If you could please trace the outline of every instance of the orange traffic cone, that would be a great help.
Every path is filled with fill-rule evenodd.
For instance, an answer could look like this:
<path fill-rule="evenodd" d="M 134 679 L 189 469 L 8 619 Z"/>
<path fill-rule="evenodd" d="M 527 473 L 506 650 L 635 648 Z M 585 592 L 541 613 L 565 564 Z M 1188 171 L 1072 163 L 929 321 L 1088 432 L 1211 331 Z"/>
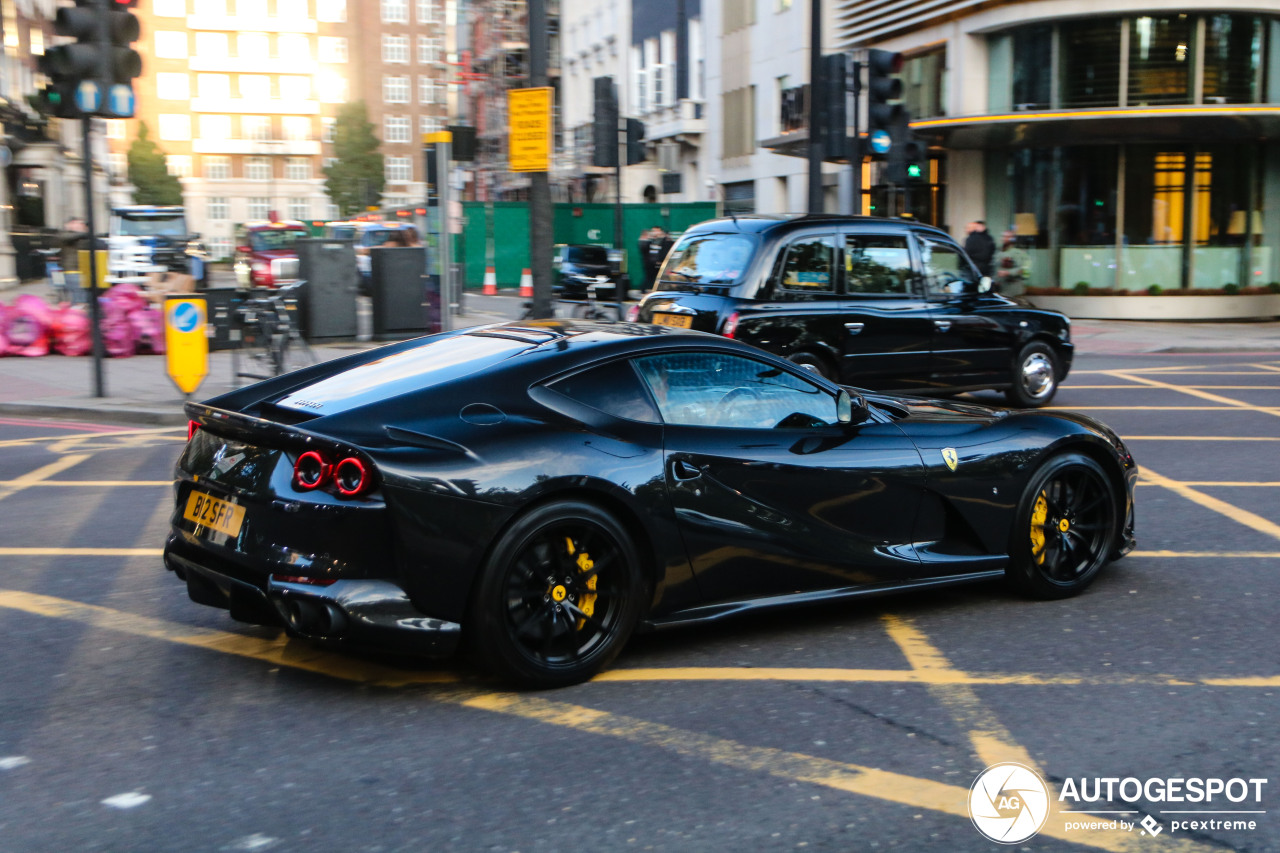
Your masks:
<path fill-rule="evenodd" d="M 490 266 L 486 268 L 483 281 L 483 287 L 482 294 L 488 296 L 497 295 L 495 267 Z"/>
<path fill-rule="evenodd" d="M 519 292 L 519 296 L 529 298 L 533 297 L 533 289 L 531 271 L 529 268 L 523 268 L 521 278 Z"/>

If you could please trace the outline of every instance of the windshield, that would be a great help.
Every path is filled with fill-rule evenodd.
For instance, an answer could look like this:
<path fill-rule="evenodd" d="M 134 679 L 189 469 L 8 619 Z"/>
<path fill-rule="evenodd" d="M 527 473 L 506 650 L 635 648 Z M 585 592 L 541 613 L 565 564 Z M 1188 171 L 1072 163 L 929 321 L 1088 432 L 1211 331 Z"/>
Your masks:
<path fill-rule="evenodd" d="M 607 251 L 604 247 L 594 246 L 570 246 L 565 249 L 564 260 L 569 263 L 581 264 L 604 265 L 608 263 Z"/>
<path fill-rule="evenodd" d="M 267 251 L 291 248 L 293 243 L 299 239 L 307 236 L 307 232 L 302 229 L 275 229 L 255 232 L 250 233 L 250 246 L 253 251 Z"/>
<path fill-rule="evenodd" d="M 334 239 L 351 239 L 355 232 L 355 226 L 328 226 L 327 232 L 328 237 Z"/>
<path fill-rule="evenodd" d="M 166 214 L 120 214 L 120 226 L 119 233 L 124 236 L 166 237 L 183 238 L 188 236 L 184 213 L 179 212 Z"/>
<path fill-rule="evenodd" d="M 731 284 L 737 281 L 744 272 L 754 250 L 754 240 L 750 236 L 735 234 L 697 234 L 683 237 L 670 253 L 659 276 L 659 280 L 681 283 L 710 284 Z"/>

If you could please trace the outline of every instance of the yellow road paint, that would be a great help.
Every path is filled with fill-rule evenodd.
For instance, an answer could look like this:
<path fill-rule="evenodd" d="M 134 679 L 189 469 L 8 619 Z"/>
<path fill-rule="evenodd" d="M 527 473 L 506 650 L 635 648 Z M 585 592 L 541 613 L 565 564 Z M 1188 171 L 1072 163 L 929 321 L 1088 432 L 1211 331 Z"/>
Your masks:
<path fill-rule="evenodd" d="M 1280 539 L 1280 525 L 1258 515 L 1206 494 L 1179 482 L 1163 476 L 1145 466 L 1141 466 L 1142 476 L 1148 482 L 1164 487 L 1205 508 L 1213 511 L 1264 534 Z"/>
<path fill-rule="evenodd" d="M 57 443 L 66 441 L 87 440 L 101 440 L 118 437 L 141 436 L 155 436 L 166 437 L 165 433 L 174 433 L 171 437 L 176 440 L 186 441 L 185 429 L 180 427 L 166 427 L 147 429 L 113 431 L 108 433 L 94 432 L 55 435 L 51 436 L 38 436 L 0 441 L 0 448 L 32 445 L 47 442 Z"/>
<path fill-rule="evenodd" d="M 1280 366 L 1268 364 L 1253 364 L 1252 367 L 1256 367 L 1262 370 L 1267 371 L 1280 373 Z"/>
<path fill-rule="evenodd" d="M 1273 488 L 1280 487 L 1280 481 L 1249 482 L 1243 481 L 1180 481 L 1184 486 L 1199 487 L 1248 488 L 1252 487 Z M 1136 485 L 1143 486 L 1153 486 L 1159 484 L 1139 479 Z"/>
<path fill-rule="evenodd" d="M 1179 552 L 1163 550 L 1153 550 L 1149 551 L 1135 550 L 1128 555 L 1132 557 L 1171 558 L 1198 558 L 1207 559 L 1230 558 L 1247 558 L 1280 559 L 1280 552 L 1245 551 L 1229 552 L 1196 551 L 1192 552 Z"/>
<path fill-rule="evenodd" d="M 30 473 L 0 485 L 0 499 L 3 499 L 52 477 L 90 458 L 88 454 L 77 454 L 64 456 Z"/>
<path fill-rule="evenodd" d="M 1146 390 L 1164 390 L 1156 386 L 1130 384 L 1110 385 L 1077 385 L 1063 385 L 1061 390 L 1121 390 L 1125 391 Z M 1204 385 L 1194 384 L 1178 387 L 1193 388 L 1203 390 L 1263 390 L 1280 391 L 1280 385 Z"/>
<path fill-rule="evenodd" d="M 77 547 L 65 548 L 43 547 L 0 547 L 0 556 L 93 556 L 114 557 L 118 556 L 135 557 L 163 557 L 163 549 L 155 548 L 99 548 Z"/>
<path fill-rule="evenodd" d="M 1253 411 L 1280 417 L 1280 409 L 1257 406 L 1227 397 L 1194 388 L 1175 385 L 1148 378 L 1119 371 L 1112 371 L 1110 375 L 1154 387 L 1158 387 L 1175 391 L 1208 401 L 1249 411 Z"/>
<path fill-rule="evenodd" d="M 73 488 L 104 487 L 116 488 L 125 487 L 167 487 L 173 485 L 174 480 L 152 481 L 118 481 L 112 480 L 94 481 L 90 480 L 80 481 L 64 481 L 46 481 L 30 483 L 25 487 L 69 487 Z M 10 486 L 20 484 L 21 480 L 0 481 L 0 489 Z"/>
<path fill-rule="evenodd" d="M 1280 413 L 1280 407 L 1251 407 L 1246 408 L 1242 405 L 1236 406 L 1219 405 L 1215 406 L 1134 406 L 1130 405 L 1120 406 L 1058 406 L 1044 407 L 1043 410 L 1054 411 L 1166 411 L 1172 412 L 1187 411 L 1211 411 L 1226 412 L 1235 411 L 1239 412 L 1260 411 L 1270 414 Z"/>
<path fill-rule="evenodd" d="M 1212 442 L 1267 442 L 1280 441 L 1280 436 L 1274 437 L 1215 436 L 1182 436 L 1140 435 L 1134 436 L 1126 435 L 1122 437 L 1125 442 L 1134 441 L 1189 441 Z"/>

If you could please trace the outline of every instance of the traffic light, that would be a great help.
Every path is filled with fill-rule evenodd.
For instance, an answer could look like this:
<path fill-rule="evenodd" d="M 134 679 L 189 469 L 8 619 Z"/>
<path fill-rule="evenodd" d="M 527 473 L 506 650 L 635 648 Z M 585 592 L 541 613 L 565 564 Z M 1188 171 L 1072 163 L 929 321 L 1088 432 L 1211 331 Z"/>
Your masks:
<path fill-rule="evenodd" d="M 138 19 L 129 9 L 136 5 L 137 0 L 109 0 L 104 12 L 107 47 L 107 69 L 106 78 L 110 83 L 131 85 L 133 79 L 139 76 L 142 70 L 141 56 L 130 46 L 139 38 L 140 28 Z"/>
<path fill-rule="evenodd" d="M 927 181 L 928 155 L 928 149 L 926 143 L 908 130 L 906 138 L 902 145 L 902 158 L 904 165 L 905 177 L 907 181 Z"/>
<path fill-rule="evenodd" d="M 633 165 L 647 160 L 645 145 L 644 146 L 645 124 L 636 118 L 626 118 L 626 165 Z"/>
<path fill-rule="evenodd" d="M 873 159 L 883 159 L 889 154 L 893 143 L 893 134 L 905 115 L 905 109 L 900 102 L 902 91 L 902 80 L 896 76 L 901 70 L 903 62 L 902 54 L 880 49 L 870 49 L 867 56 L 868 79 L 866 88 L 867 98 L 867 114 L 868 146 Z"/>
<path fill-rule="evenodd" d="M 49 78 L 49 83 L 39 94 L 38 102 L 46 113 L 61 117 L 96 115 L 119 118 L 132 116 L 134 102 L 131 81 L 141 73 L 141 58 L 131 45 L 140 35 L 138 19 L 128 10 L 136 4 L 136 0 L 75 0 L 75 6 L 59 7 L 54 20 L 54 33 L 76 41 L 48 47 L 39 62 L 39 70 Z"/>
<path fill-rule="evenodd" d="M 593 78 L 594 92 L 593 143 L 594 150 L 592 164 L 601 167 L 616 167 L 618 163 L 618 107 L 612 76 Z"/>
<path fill-rule="evenodd" d="M 821 71 L 823 78 L 822 99 L 814 105 L 818 107 L 816 136 L 822 138 L 825 159 L 843 159 L 849 156 L 847 94 L 848 56 L 843 53 L 822 56 L 821 61 Z"/>
<path fill-rule="evenodd" d="M 96 0 L 76 0 L 76 6 L 59 8 L 54 19 L 54 31 L 57 35 L 75 39 L 74 43 L 59 44 L 46 48 L 38 63 L 39 70 L 49 78 L 49 83 L 39 94 L 39 103 L 47 114 L 67 118 L 82 115 L 75 103 L 76 93 L 82 82 L 94 80 L 99 74 L 102 56 L 99 43 L 101 18 Z"/>

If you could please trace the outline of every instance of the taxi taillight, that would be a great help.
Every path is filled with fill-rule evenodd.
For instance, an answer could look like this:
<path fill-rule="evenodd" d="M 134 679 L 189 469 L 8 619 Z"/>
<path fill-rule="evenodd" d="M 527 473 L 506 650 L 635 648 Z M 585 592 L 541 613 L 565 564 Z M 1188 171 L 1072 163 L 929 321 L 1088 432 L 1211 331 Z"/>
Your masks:
<path fill-rule="evenodd" d="M 734 310 L 726 319 L 723 325 L 721 333 L 724 337 L 732 339 L 735 335 L 739 320 L 739 313 Z"/>

